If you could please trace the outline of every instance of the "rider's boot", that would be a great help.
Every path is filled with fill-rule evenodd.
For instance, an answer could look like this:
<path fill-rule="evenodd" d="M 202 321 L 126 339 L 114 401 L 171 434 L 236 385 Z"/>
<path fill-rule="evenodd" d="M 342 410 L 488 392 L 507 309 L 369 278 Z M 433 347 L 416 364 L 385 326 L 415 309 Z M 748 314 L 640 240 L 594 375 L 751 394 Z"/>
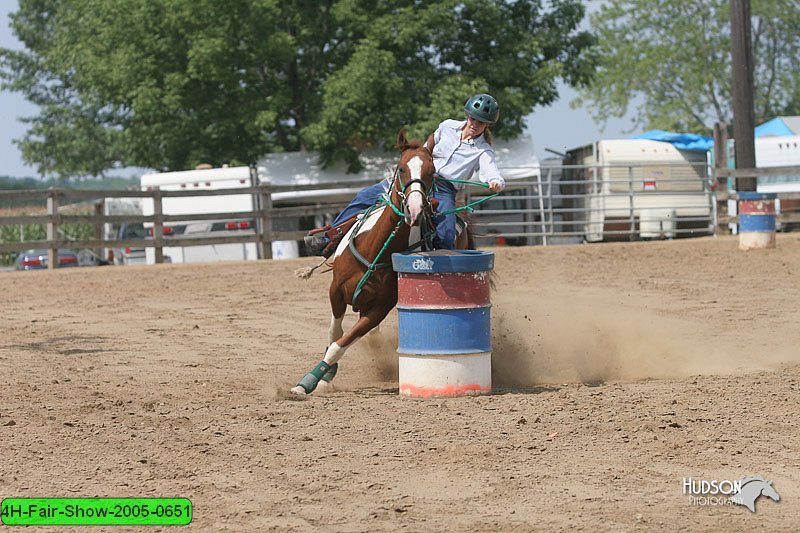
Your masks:
<path fill-rule="evenodd" d="M 357 215 L 354 215 L 338 225 L 334 227 L 329 225 L 311 230 L 304 238 L 307 253 L 310 255 L 320 255 L 329 258 L 335 251 L 343 236 L 347 233 L 357 220 Z"/>
<path fill-rule="evenodd" d="M 308 255 L 324 255 L 327 248 L 332 244 L 326 234 L 321 232 L 314 234 L 310 233 L 303 238 Z M 329 225 L 319 229 L 323 231 L 330 229 Z M 313 232 L 318 230 L 312 230 Z"/>

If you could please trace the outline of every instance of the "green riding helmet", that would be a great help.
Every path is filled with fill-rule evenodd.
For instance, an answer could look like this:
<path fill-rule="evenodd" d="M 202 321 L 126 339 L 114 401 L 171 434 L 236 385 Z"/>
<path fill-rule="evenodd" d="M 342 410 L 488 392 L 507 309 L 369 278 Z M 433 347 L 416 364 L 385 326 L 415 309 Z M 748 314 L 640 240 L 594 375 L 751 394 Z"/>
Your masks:
<path fill-rule="evenodd" d="M 467 101 L 464 107 L 466 114 L 474 119 L 484 122 L 492 124 L 497 122 L 499 115 L 499 105 L 495 98 L 487 94 L 476 94 Z"/>

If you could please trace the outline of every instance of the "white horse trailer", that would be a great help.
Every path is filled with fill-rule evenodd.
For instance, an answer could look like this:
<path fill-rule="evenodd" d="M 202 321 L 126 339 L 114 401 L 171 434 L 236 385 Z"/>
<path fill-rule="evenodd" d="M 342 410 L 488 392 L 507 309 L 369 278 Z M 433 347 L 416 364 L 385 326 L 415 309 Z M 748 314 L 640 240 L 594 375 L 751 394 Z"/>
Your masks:
<path fill-rule="evenodd" d="M 679 150 L 669 143 L 642 139 L 624 139 L 620 140 L 604 140 L 568 151 L 562 181 L 562 188 L 575 195 L 572 205 L 576 219 L 584 221 L 585 241 L 593 242 L 623 238 L 672 238 L 687 234 L 707 234 L 713 231 L 713 198 L 707 187 L 708 165 L 706 152 Z"/>
<path fill-rule="evenodd" d="M 800 136 L 785 136 L 783 137 L 762 137 L 755 139 L 755 150 L 756 166 L 760 168 L 777 167 L 800 166 Z M 763 176 L 758 177 L 757 191 L 766 193 L 800 192 L 800 175 Z"/>
<path fill-rule="evenodd" d="M 244 188 L 265 183 L 282 186 L 341 183 L 342 188 L 278 192 L 271 194 L 274 208 L 315 204 L 338 206 L 325 219 L 304 221 L 299 218 L 274 218 L 272 227 L 277 231 L 307 230 L 330 221 L 346 202 L 353 198 L 364 184 L 347 187 L 347 182 L 371 179 L 375 180 L 391 175 L 397 159 L 394 154 L 368 154 L 363 157 L 365 165 L 360 173 L 348 173 L 341 163 L 325 170 L 318 164 L 318 154 L 311 152 L 274 153 L 261 160 L 256 168 L 244 166 L 146 174 L 141 177 L 141 190 L 160 189 L 166 191 L 190 190 L 195 191 Z M 251 194 L 220 196 L 166 197 L 162 199 L 162 211 L 164 215 L 205 214 L 252 211 L 256 208 Z M 169 262 L 184 263 L 259 259 L 256 243 L 238 243 L 194 246 L 165 246 L 162 251 Z M 164 223 L 164 235 L 167 240 L 171 237 L 218 237 L 253 234 L 256 227 L 256 220 L 233 219 L 220 221 L 201 221 Z M 272 245 L 272 256 L 276 259 L 299 257 L 301 244 L 297 241 L 274 241 Z M 143 199 L 142 214 L 149 216 L 154 214 L 153 199 Z M 155 263 L 155 249 L 147 248 L 146 255 L 148 264 Z M 152 223 L 146 223 L 146 227 L 152 236 Z"/>
<path fill-rule="evenodd" d="M 755 140 L 755 148 L 756 166 L 760 168 L 773 167 L 800 166 L 800 136 L 785 136 L 783 137 L 760 137 Z M 800 193 L 800 175 L 784 175 L 780 176 L 758 176 L 757 191 L 767 193 Z M 800 213 L 800 199 L 778 198 L 776 202 L 776 213 Z M 796 231 L 800 228 L 800 224 L 796 222 L 779 222 L 779 229 L 783 231 Z"/>
<path fill-rule="evenodd" d="M 789 136 L 769 136 L 757 137 L 754 141 L 756 168 L 784 167 L 800 166 L 800 136 L 796 135 Z M 757 192 L 766 193 L 800 193 L 800 175 L 778 175 L 776 176 L 758 176 L 757 181 Z M 789 198 L 778 198 L 775 202 L 776 214 L 800 212 L 800 200 Z M 735 140 L 729 138 L 727 146 L 727 163 L 729 168 L 735 168 Z M 778 221 L 776 229 L 783 231 L 797 230 L 800 226 L 797 222 L 786 223 Z M 736 199 L 729 199 L 727 203 L 728 213 L 736 216 L 738 207 Z M 735 190 L 735 178 L 728 178 L 728 191 Z M 736 223 L 730 223 L 729 227 L 733 233 L 738 233 L 738 227 Z"/>
<path fill-rule="evenodd" d="M 250 187 L 254 180 L 250 167 L 227 167 L 185 171 L 146 174 L 141 177 L 142 190 L 160 189 L 166 191 L 196 191 L 241 188 Z M 166 215 L 205 214 L 254 211 L 253 195 L 248 194 L 221 196 L 166 197 L 162 199 L 162 212 Z M 256 243 L 224 244 L 192 246 L 164 246 L 163 251 L 165 258 L 174 263 L 212 262 L 226 260 L 253 260 L 258 258 Z M 255 230 L 255 220 L 219 220 L 164 223 L 164 235 L 167 240 L 172 236 L 189 237 L 221 237 L 231 235 L 253 234 Z M 145 198 L 142 202 L 142 214 L 148 216 L 154 215 L 153 199 Z M 147 264 L 155 264 L 155 249 L 149 246 L 146 250 Z M 152 235 L 152 222 L 144 225 Z"/>

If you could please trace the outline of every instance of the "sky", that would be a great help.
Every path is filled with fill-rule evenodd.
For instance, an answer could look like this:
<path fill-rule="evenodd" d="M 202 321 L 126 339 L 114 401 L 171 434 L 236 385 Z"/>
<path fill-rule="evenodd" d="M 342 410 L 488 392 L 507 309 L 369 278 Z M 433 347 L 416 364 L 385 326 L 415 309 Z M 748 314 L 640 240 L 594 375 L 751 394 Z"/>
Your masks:
<path fill-rule="evenodd" d="M 528 118 L 528 134 L 533 138 L 536 155 L 540 160 L 553 155 L 544 150 L 549 148 L 560 152 L 587 144 L 600 139 L 621 138 L 630 136 L 630 117 L 609 121 L 601 131 L 600 125 L 594 123 L 588 108 L 571 109 L 569 103 L 577 94 L 568 87 L 561 85 L 559 89 L 560 98 L 549 106 L 536 108 Z M 26 101 L 20 94 L 7 91 L 0 91 L 0 176 L 25 177 L 37 177 L 36 168 L 23 163 L 19 148 L 12 141 L 23 137 L 27 129 L 26 125 L 18 121 L 20 117 L 31 116 L 37 113 L 37 107 Z M 9 26 L 9 14 L 17 10 L 18 5 L 16 0 L 2 0 L 0 4 L 0 47 L 15 49 L 23 49 L 21 43 L 14 37 Z M 586 1 L 591 12 L 600 2 Z"/>

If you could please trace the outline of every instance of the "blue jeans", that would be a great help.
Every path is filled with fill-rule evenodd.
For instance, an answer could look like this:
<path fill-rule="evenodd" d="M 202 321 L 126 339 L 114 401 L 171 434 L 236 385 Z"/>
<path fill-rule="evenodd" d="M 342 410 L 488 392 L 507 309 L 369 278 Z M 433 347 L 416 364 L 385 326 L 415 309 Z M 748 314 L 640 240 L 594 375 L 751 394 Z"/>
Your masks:
<path fill-rule="evenodd" d="M 367 187 L 361 190 L 344 210 L 334 220 L 331 226 L 336 226 L 358 213 L 364 211 L 377 203 L 379 196 L 385 192 L 388 185 L 386 181 L 382 181 L 376 184 Z M 437 234 L 434 243 L 436 249 L 454 249 L 456 233 L 456 213 L 445 215 L 437 215 L 434 219 Z M 437 179 L 435 185 L 434 197 L 439 201 L 438 211 L 440 212 L 454 209 L 455 205 L 456 193 L 455 187 L 449 182 Z"/>
<path fill-rule="evenodd" d="M 336 218 L 331 225 L 335 227 L 356 214 L 366 210 L 376 204 L 380 195 L 386 192 L 389 186 L 388 182 L 384 180 L 361 190 L 348 205 Z"/>

